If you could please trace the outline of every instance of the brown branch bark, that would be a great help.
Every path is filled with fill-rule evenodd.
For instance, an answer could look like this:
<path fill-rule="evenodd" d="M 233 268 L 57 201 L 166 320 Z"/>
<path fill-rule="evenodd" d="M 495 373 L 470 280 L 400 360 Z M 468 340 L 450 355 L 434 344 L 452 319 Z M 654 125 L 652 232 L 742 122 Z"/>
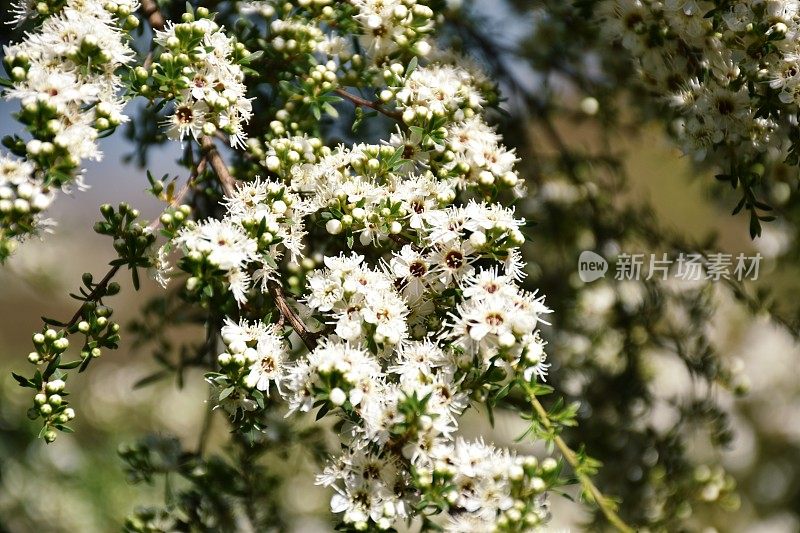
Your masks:
<path fill-rule="evenodd" d="M 334 92 L 340 96 L 350 101 L 357 106 L 371 108 L 387 116 L 396 120 L 402 120 L 402 112 L 395 110 L 389 110 L 380 105 L 380 101 L 371 101 L 351 93 L 342 88 L 336 88 Z"/>
<path fill-rule="evenodd" d="M 270 294 L 273 298 L 277 307 L 283 318 L 287 320 L 309 350 L 316 348 L 318 344 L 317 340 L 318 335 L 308 330 L 303 322 L 289 305 L 284 295 L 282 286 L 276 280 L 269 280 L 267 286 Z"/>
<path fill-rule="evenodd" d="M 235 186 L 236 180 L 230 173 L 215 144 L 212 138 L 204 135 L 201 139 L 201 146 L 213 169 L 218 178 L 226 196 L 231 196 L 235 191 Z"/>
<path fill-rule="evenodd" d="M 284 294 L 282 286 L 276 281 L 270 280 L 267 285 L 270 294 L 273 298 L 276 306 L 282 317 L 290 324 L 309 350 L 313 350 L 317 345 L 317 335 L 309 331 L 303 322 L 289 305 Z M 210 136 L 203 136 L 200 142 L 205 155 L 218 178 L 226 196 L 232 195 L 235 190 L 235 180 L 218 151 L 214 142 Z"/>

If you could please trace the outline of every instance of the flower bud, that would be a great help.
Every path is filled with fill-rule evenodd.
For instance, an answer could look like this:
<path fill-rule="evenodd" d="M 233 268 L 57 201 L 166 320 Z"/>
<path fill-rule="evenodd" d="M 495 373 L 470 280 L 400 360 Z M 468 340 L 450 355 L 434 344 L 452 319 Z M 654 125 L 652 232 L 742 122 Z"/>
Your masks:
<path fill-rule="evenodd" d="M 558 465 L 557 461 L 551 457 L 548 457 L 543 460 L 541 464 L 541 468 L 548 473 L 555 471 Z"/>
<path fill-rule="evenodd" d="M 341 406 L 346 402 L 347 398 L 346 393 L 340 388 L 336 387 L 330 391 L 329 398 L 331 402 L 336 406 Z"/>
<path fill-rule="evenodd" d="M 46 391 L 50 393 L 54 393 L 59 392 L 63 390 L 65 386 L 65 382 L 61 379 L 58 379 L 47 382 L 45 387 Z"/>
<path fill-rule="evenodd" d="M 486 244 L 487 240 L 485 233 L 478 231 L 471 233 L 469 240 L 471 244 L 476 248 L 481 248 Z"/>
<path fill-rule="evenodd" d="M 53 344 L 54 349 L 60 352 L 62 352 L 66 350 L 69 346 L 69 342 L 67 338 L 65 336 L 54 341 Z"/>
<path fill-rule="evenodd" d="M 342 224 L 340 220 L 334 219 L 330 219 L 326 224 L 326 231 L 332 235 L 336 235 L 342 233 Z"/>

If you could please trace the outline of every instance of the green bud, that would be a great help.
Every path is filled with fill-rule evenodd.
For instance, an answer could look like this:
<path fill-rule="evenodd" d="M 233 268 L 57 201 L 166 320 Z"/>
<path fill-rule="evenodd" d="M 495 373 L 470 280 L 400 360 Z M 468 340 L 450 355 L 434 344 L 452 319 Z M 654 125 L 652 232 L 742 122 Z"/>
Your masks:
<path fill-rule="evenodd" d="M 65 386 L 65 382 L 60 379 L 56 379 L 46 383 L 45 388 L 47 392 L 51 393 L 55 393 L 59 392 L 63 390 Z"/>
<path fill-rule="evenodd" d="M 65 336 L 54 341 L 53 344 L 54 349 L 58 351 L 58 352 L 62 352 L 66 350 L 69 346 L 69 342 L 67 338 Z"/>

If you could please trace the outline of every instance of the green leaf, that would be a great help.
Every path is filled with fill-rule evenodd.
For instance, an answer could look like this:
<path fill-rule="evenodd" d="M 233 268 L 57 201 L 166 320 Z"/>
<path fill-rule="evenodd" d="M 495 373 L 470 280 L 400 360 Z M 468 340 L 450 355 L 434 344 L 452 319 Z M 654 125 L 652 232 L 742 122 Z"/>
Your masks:
<path fill-rule="evenodd" d="M 13 372 L 12 373 L 12 377 L 18 382 L 20 386 L 25 387 L 32 388 L 36 388 L 35 384 L 31 381 L 24 377 Z"/>
<path fill-rule="evenodd" d="M 141 388 L 150 384 L 158 381 L 168 376 L 171 372 L 168 370 L 161 370 L 144 377 L 140 379 L 133 385 L 133 389 Z"/>
<path fill-rule="evenodd" d="M 220 393 L 218 398 L 220 402 L 231 395 L 234 391 L 234 387 L 231 386 L 224 389 Z"/>
<path fill-rule="evenodd" d="M 407 77 L 412 74 L 415 69 L 417 68 L 418 64 L 418 58 L 419 57 L 415 56 L 409 61 L 409 63 L 406 70 L 405 75 Z"/>

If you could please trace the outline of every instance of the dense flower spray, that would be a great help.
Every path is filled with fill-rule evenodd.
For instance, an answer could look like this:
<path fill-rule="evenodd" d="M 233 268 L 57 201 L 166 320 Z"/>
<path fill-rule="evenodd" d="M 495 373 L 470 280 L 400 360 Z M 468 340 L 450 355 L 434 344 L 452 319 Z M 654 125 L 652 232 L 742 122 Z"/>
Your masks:
<path fill-rule="evenodd" d="M 181 351 L 176 364 L 159 328 L 159 362 L 181 377 L 187 367 L 204 367 L 211 412 L 225 414 L 232 444 L 246 457 L 254 448 L 310 441 L 312 432 L 298 430 L 312 411 L 324 429 L 333 426 L 337 444 L 322 460 L 316 481 L 331 491 L 330 507 L 341 530 L 393 530 L 415 520 L 427 531 L 537 531 L 549 523 L 549 491 L 569 483 L 562 473 L 565 461 L 589 497 L 618 529 L 629 530 L 590 479 L 593 461 L 568 447 L 552 423 L 573 424 L 578 405 L 557 403 L 548 412 L 537 398 L 552 391 L 545 383 L 549 367 L 540 328 L 550 312 L 541 294 L 520 287 L 526 275 L 522 251 L 528 225 L 513 206 L 527 192 L 515 168 L 519 158 L 492 126 L 500 95 L 475 63 L 431 44 L 438 17 L 430 6 L 414 0 L 362 0 L 340 3 L 321 0 L 291 3 L 249 2 L 232 5 L 257 21 L 226 29 L 204 6 L 182 14 L 179 22 L 165 21 L 152 1 L 142 7 L 154 32 L 151 51 L 136 65 L 124 31 L 135 27 L 134 4 L 78 2 L 33 17 L 38 29 L 6 51 L 6 67 L 14 82 L 6 94 L 23 102 L 19 117 L 35 138 L 7 142 L 19 159 L 3 158 L 0 190 L 3 242 L 34 230 L 55 189 L 79 179 L 82 160 L 100 157 L 96 140 L 124 121 L 123 105 L 130 96 L 144 99 L 154 138 L 172 139 L 190 173 L 184 186 L 148 175 L 151 193 L 167 204 L 163 215 L 146 225 L 135 208 L 103 206 L 96 232 L 112 237 L 117 257 L 102 280 L 85 274 L 77 313 L 67 321 L 47 319 L 27 360 L 37 368 L 30 378 L 14 374 L 19 384 L 35 391 L 30 415 L 43 421 L 41 437 L 51 443 L 77 414 L 67 398 L 67 377 L 120 343 L 119 329 L 105 300 L 120 290 L 111 279 L 126 266 L 137 289 L 144 268 L 168 291 L 163 301 L 180 307 L 160 318 L 201 322 L 206 332 L 201 343 Z M 170 530 L 200 522 L 210 528 L 256 518 L 257 511 L 231 516 L 195 503 L 229 487 L 205 485 L 205 475 L 249 479 L 254 462 L 231 474 L 222 462 L 207 457 L 202 440 L 183 475 L 192 487 L 161 510 L 139 510 L 125 526 L 131 531 Z M 460 435 L 461 416 L 472 407 L 485 408 L 491 417 L 500 404 L 531 420 L 528 433 L 557 447 L 564 461 L 527 455 Z M 147 448 L 122 449 L 135 479 L 149 479 L 157 469 Z M 376 127 L 355 139 L 339 131 L 344 111 L 354 132 L 365 124 Z M 76 337 L 83 340 L 78 359 L 67 361 L 68 349 Z M 229 165 L 217 141 L 230 147 L 237 164 Z M 35 15 L 19 5 L 19 21 Z"/>

